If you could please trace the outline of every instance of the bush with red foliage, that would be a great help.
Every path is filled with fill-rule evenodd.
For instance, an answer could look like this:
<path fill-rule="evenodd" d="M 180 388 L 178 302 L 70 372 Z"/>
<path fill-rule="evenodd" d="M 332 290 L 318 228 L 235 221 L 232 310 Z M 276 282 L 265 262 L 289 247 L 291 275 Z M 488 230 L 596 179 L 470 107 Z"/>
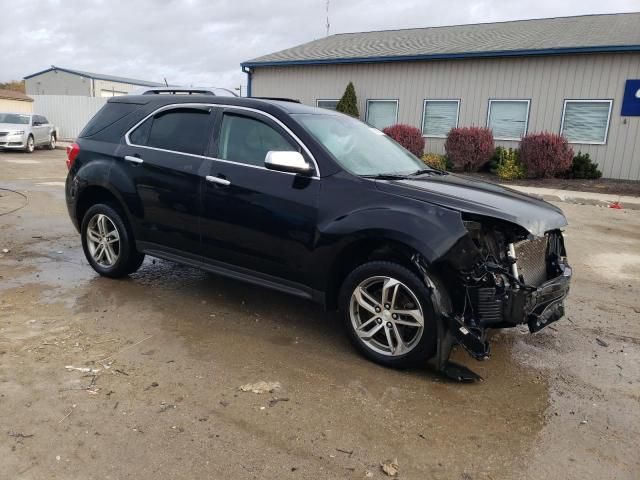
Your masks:
<path fill-rule="evenodd" d="M 419 157 L 423 156 L 425 145 L 425 141 L 420 130 L 417 128 L 403 124 L 397 124 L 386 128 L 382 131 L 392 138 L 410 152 Z"/>
<path fill-rule="evenodd" d="M 557 134 L 546 132 L 527 135 L 522 138 L 520 145 L 520 159 L 525 169 L 527 178 L 538 178 L 553 177 L 559 174 L 566 172 L 571 169 L 574 153 L 567 141 L 563 136 Z"/>
<path fill-rule="evenodd" d="M 481 127 L 463 127 L 461 128 L 454 128 L 449 131 L 445 144 L 446 154 L 452 163 L 455 170 L 460 170 L 470 172 L 478 171 L 483 165 L 489 162 L 494 152 L 494 145 L 492 132 L 489 128 Z"/>

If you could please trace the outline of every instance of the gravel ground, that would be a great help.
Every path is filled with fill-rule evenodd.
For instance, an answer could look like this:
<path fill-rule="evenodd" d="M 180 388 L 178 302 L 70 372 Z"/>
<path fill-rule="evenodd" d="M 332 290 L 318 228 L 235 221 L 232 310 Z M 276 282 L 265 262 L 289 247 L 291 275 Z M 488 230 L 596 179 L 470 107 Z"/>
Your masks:
<path fill-rule="evenodd" d="M 640 212 L 561 203 L 568 216 L 567 242 L 575 276 L 565 318 L 536 335 L 517 329 L 498 333 L 492 338 L 493 358 L 479 364 L 458 351 L 455 358 L 481 374 L 486 381 L 470 385 L 448 382 L 428 369 L 397 371 L 382 368 L 359 357 L 348 343 L 335 315 L 321 312 L 313 304 L 152 258 L 131 279 L 111 280 L 96 276 L 82 256 L 79 238 L 68 219 L 64 202 L 64 152 L 38 151 L 32 155 L 0 152 L 0 187 L 22 192 L 26 197 L 0 189 L 0 252 L 0 299 L 0 479 L 234 478 L 297 479 L 387 478 L 379 464 L 397 458 L 400 479 L 531 479 L 640 478 L 640 461 L 637 455 L 640 419 Z M 240 386 L 261 381 L 279 383 L 281 387 L 263 394 L 240 391 Z"/>

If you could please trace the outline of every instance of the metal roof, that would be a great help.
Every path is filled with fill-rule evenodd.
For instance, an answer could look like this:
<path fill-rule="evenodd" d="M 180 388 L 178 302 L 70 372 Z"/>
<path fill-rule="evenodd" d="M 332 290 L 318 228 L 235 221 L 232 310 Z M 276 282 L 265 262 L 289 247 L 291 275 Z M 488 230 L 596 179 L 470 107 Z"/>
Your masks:
<path fill-rule="evenodd" d="M 242 67 L 308 64 L 323 64 L 422 60 L 452 58 L 489 57 L 608 52 L 640 51 L 640 13 L 624 13 L 620 14 L 590 15 L 451 26 L 336 34 L 291 48 L 256 58 L 243 63 Z"/>
<path fill-rule="evenodd" d="M 157 86 L 163 86 L 166 84 L 161 83 L 116 76 L 88 72 L 60 67 L 53 65 L 50 68 L 25 76 L 24 79 L 28 79 L 48 72 L 57 70 L 93 79 L 129 84 L 154 87 Z"/>

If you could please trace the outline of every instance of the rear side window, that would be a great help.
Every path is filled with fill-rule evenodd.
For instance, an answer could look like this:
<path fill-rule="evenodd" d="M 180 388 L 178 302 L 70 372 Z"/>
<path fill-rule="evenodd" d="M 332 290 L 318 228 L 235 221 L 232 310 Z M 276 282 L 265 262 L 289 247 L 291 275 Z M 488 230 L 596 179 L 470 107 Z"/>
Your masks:
<path fill-rule="evenodd" d="M 224 114 L 220 133 L 219 158 L 236 162 L 258 166 L 263 166 L 267 152 L 272 151 L 299 151 L 296 147 L 280 133 L 267 124 L 252 118 L 234 115 Z"/>
<path fill-rule="evenodd" d="M 140 105 L 128 103 L 106 103 L 93 117 L 87 124 L 81 132 L 79 137 L 89 137 L 101 131 L 140 107 Z"/>
<path fill-rule="evenodd" d="M 129 139 L 132 144 L 191 154 L 202 155 L 210 139 L 210 114 L 209 109 L 180 108 L 161 112 L 144 122 L 130 134 Z"/>

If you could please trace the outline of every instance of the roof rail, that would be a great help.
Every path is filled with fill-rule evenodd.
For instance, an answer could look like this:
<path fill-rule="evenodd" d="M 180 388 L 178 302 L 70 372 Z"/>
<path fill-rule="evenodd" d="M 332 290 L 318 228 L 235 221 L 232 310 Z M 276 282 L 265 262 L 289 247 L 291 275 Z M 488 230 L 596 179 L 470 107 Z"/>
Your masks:
<path fill-rule="evenodd" d="M 153 87 L 151 88 L 145 88 L 134 92 L 134 94 L 141 95 L 172 94 L 185 94 L 187 95 L 198 94 L 231 97 L 237 97 L 237 95 L 232 91 L 228 89 L 219 87 Z"/>
<path fill-rule="evenodd" d="M 248 98 L 263 100 L 268 100 L 279 101 L 297 103 L 301 103 L 301 101 L 297 99 L 293 99 L 284 97 L 260 97 L 253 96 Z"/>

